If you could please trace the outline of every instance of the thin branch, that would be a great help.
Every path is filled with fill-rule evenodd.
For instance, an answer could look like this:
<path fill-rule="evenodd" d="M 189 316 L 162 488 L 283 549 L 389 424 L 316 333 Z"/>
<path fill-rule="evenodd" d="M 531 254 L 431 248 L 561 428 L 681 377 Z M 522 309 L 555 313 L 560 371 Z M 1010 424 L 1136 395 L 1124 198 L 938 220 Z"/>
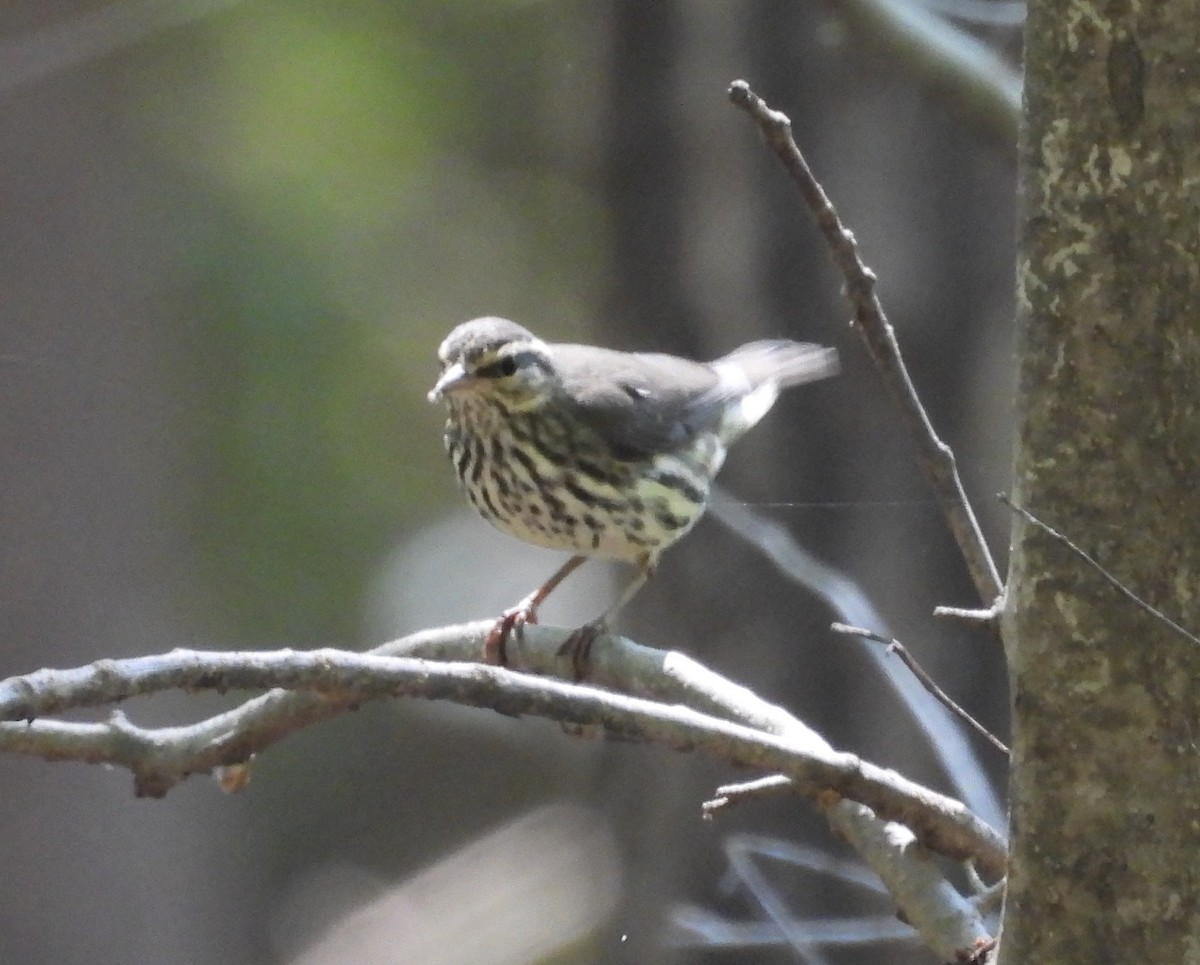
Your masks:
<path fill-rule="evenodd" d="M 993 624 L 998 620 L 1002 611 L 1002 596 L 996 603 L 986 609 L 966 608 L 947 606 L 935 606 L 933 612 L 934 617 L 956 619 L 967 623 L 982 624 Z"/>
<path fill-rule="evenodd" d="M 949 909 L 957 909 L 962 929 L 941 927 L 931 941 L 922 930 L 921 935 L 941 961 L 956 961 L 990 937 L 984 929 L 974 900 L 963 897 L 947 883 L 928 854 L 916 844 L 907 829 L 875 821 L 868 808 L 855 805 L 863 814 L 866 824 L 874 829 L 874 837 L 868 844 L 872 868 L 882 868 L 883 889 L 878 879 L 858 863 L 832 858 L 827 851 L 754 835 L 734 833 L 723 844 L 730 863 L 730 874 L 786 938 L 789 945 L 805 955 L 805 960 L 826 961 L 818 952 L 824 945 L 835 945 L 852 935 L 861 935 L 861 919 L 831 919 L 822 915 L 822 922 L 833 927 L 820 933 L 809 919 L 797 920 L 764 863 L 770 862 L 807 870 L 818 880 L 836 881 L 879 892 L 885 888 L 898 905 L 904 921 L 910 912 L 916 914 L 918 922 L 955 917 Z"/>
<path fill-rule="evenodd" d="M 881 820 L 868 806 L 830 794 L 816 799 L 834 832 L 852 847 L 884 884 L 906 922 L 919 933 L 924 943 L 945 960 L 957 960 L 960 952 L 990 938 L 976 903 L 960 894 L 944 877 L 908 828 L 898 823 Z M 705 817 L 711 820 L 722 809 L 748 799 L 793 791 L 792 780 L 785 775 L 775 774 L 753 781 L 723 786 L 717 789 L 717 797 L 702 806 Z"/>
<path fill-rule="evenodd" d="M 906 648 L 897 639 L 887 638 L 867 629 L 834 622 L 830 627 L 834 632 L 850 635 L 882 644 L 887 647 L 888 651 L 896 654 L 901 661 L 929 692 L 936 699 L 971 728 L 1007 757 L 1010 749 L 945 693 Z"/>
<path fill-rule="evenodd" d="M 904 822 L 933 850 L 961 860 L 973 856 L 982 870 L 999 876 L 1006 860 L 1003 838 L 957 802 L 850 754 L 828 750 L 812 742 L 790 740 L 691 710 L 495 667 L 335 651 L 252 653 L 207 653 L 179 650 L 153 657 L 102 661 L 89 667 L 63 671 L 46 670 L 0 683 L 0 713 L 10 721 L 0 725 L 0 749 L 58 760 L 70 759 L 120 764 L 134 771 L 141 794 L 163 794 L 187 775 L 243 761 L 312 720 L 348 710 L 362 702 L 393 695 L 452 700 L 509 714 L 542 716 L 574 725 L 600 725 L 608 734 L 650 741 L 678 750 L 697 750 L 737 765 L 776 770 L 788 775 L 801 795 L 827 803 L 831 792 L 867 805 L 883 818 Z M 171 688 L 217 690 L 266 687 L 282 682 L 311 693 L 274 691 L 197 725 L 153 730 L 137 728 L 120 717 L 98 724 L 35 720 L 21 723 L 51 709 L 96 705 Z M 492 620 L 416 635 L 417 645 L 480 644 Z M 555 651 L 568 632 L 557 628 L 527 627 L 521 650 Z M 609 637 L 595 650 L 598 661 L 611 663 L 623 641 Z M 676 655 L 661 655 L 663 665 Z"/>
<path fill-rule="evenodd" d="M 673 948 L 702 951 L 707 958 L 713 958 L 715 953 L 725 951 L 736 953 L 744 960 L 751 948 L 778 950 L 785 940 L 776 924 L 769 920 L 733 920 L 693 904 L 681 904 L 672 909 L 671 921 L 676 934 L 668 935 L 667 942 Z M 813 945 L 835 948 L 842 946 L 860 946 L 892 940 L 899 941 L 913 938 L 911 928 L 893 915 L 864 916 L 850 918 L 809 920 L 804 921 L 805 934 Z M 799 958 L 807 965 L 812 958 Z"/>
<path fill-rule="evenodd" d="M 702 804 L 702 812 L 706 818 L 710 819 L 718 812 L 751 799 L 791 792 L 791 782 L 785 775 L 773 774 L 748 781 L 719 786 L 715 792 L 715 796 Z"/>
<path fill-rule="evenodd" d="M 1028 510 L 1013 503 L 1007 495 L 1000 493 L 996 497 L 1012 511 L 1018 513 L 1030 523 L 1065 546 L 1092 567 L 1100 576 L 1123 596 L 1144 611 L 1190 642 L 1200 646 L 1200 638 L 1185 628 L 1131 590 L 1118 578 L 1108 570 L 1093 557 L 1062 533 L 1048 525 Z"/>
<path fill-rule="evenodd" d="M 880 878 L 906 921 L 920 934 L 924 943 L 944 960 L 959 961 L 961 952 L 971 950 L 992 938 L 984 927 L 979 902 L 962 895 L 949 884 L 907 827 L 878 819 L 868 807 L 849 800 L 837 800 L 825 814 L 835 831 L 847 841 Z M 748 799 L 785 792 L 790 789 L 790 780 L 782 775 L 770 775 L 757 780 L 723 786 L 717 789 L 718 796 L 704 805 L 705 816 L 711 819 L 719 810 Z"/>
<path fill-rule="evenodd" d="M 709 514 L 760 551 L 790 580 L 821 597 L 832 608 L 843 623 L 884 628 L 885 622 L 862 589 L 845 574 L 814 556 L 781 524 L 747 505 L 721 497 L 710 503 Z M 940 762 L 948 779 L 976 813 L 997 824 L 1004 822 L 1005 813 L 979 760 L 977 751 L 953 716 L 929 696 L 919 682 L 909 674 L 892 672 L 887 666 L 886 654 L 870 646 L 865 652 L 880 672 L 880 679 L 894 690 L 927 739 L 931 752 Z M 714 493 L 721 493 L 720 486 L 713 486 Z"/>
<path fill-rule="evenodd" d="M 981 916 L 1001 911 L 1007 885 L 1007 879 L 1002 879 L 990 885 L 985 884 L 979 877 L 971 863 L 967 861 L 965 868 L 969 884 L 975 893 L 972 899 Z"/>
<path fill-rule="evenodd" d="M 964 896 L 945 879 L 932 856 L 906 825 L 876 821 L 870 809 L 856 802 L 846 802 L 862 826 L 856 829 L 855 849 L 866 857 L 872 869 L 881 879 L 906 920 L 917 929 L 926 945 L 943 961 L 956 961 L 992 937 L 985 928 L 977 904 Z"/>
<path fill-rule="evenodd" d="M 961 897 L 939 873 L 932 872 L 923 850 L 904 847 L 913 838 L 910 830 L 876 816 L 870 808 L 834 794 L 822 794 L 815 799 L 836 836 L 848 843 L 887 886 L 904 918 L 928 946 L 953 961 L 958 952 L 990 937 L 974 905 Z M 831 753 L 834 749 L 819 735 L 788 712 L 763 700 L 751 691 L 725 680 L 685 655 L 648 650 L 626 641 L 622 647 L 638 653 L 662 670 L 636 674 L 636 679 L 616 673 L 624 662 L 601 660 L 592 666 L 593 678 L 597 673 L 610 685 L 623 690 L 632 688 L 647 696 L 707 711 Z M 797 793 L 792 779 L 783 775 L 770 775 L 762 783 L 775 785 L 780 791 Z M 712 809 L 704 808 L 706 817 L 711 817 Z"/>
<path fill-rule="evenodd" d="M 855 319 L 870 355 L 918 448 L 918 460 L 945 516 L 982 602 L 990 606 L 1002 593 L 1002 583 L 960 479 L 952 449 L 937 436 L 904 365 L 898 343 L 875 292 L 875 275 L 860 261 L 854 236 L 845 228 L 827 195 L 815 178 L 791 135 L 791 123 L 786 114 L 773 110 L 742 81 L 734 81 L 729 90 L 730 99 L 756 122 L 768 143 L 799 188 L 829 246 L 834 262 L 845 278 L 847 296 L 854 309 Z"/>

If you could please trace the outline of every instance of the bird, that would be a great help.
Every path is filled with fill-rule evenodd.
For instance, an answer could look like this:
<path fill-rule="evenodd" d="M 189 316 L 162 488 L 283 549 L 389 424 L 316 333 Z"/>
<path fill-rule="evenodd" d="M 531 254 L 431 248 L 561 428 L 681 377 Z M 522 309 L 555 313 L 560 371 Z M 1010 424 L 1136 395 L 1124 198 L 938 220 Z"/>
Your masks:
<path fill-rule="evenodd" d="M 461 487 L 478 513 L 500 530 L 527 543 L 573 554 L 551 577 L 501 615 L 485 640 L 483 660 L 505 665 L 509 634 L 537 621 L 537 609 L 565 578 L 591 557 L 631 564 L 634 576 L 610 607 L 568 637 L 558 654 L 569 657 L 576 680 L 584 678 L 591 646 L 654 573 L 661 554 L 691 530 L 706 509 L 711 484 L 725 460 L 727 448 L 766 415 L 782 389 L 832 376 L 839 370 L 836 349 L 784 339 L 752 341 L 713 361 L 698 362 L 666 354 L 628 352 L 588 345 L 545 342 L 512 320 L 488 316 L 458 324 L 436 351 L 442 369 L 427 399 L 447 405 L 444 444 Z"/>

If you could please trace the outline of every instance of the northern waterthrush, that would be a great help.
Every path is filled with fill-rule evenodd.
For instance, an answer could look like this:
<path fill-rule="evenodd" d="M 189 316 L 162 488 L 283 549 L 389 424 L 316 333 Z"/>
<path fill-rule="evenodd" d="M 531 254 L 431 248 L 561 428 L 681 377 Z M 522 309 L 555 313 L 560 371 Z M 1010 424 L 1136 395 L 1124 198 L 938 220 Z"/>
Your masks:
<path fill-rule="evenodd" d="M 504 663 L 504 644 L 512 630 L 536 619 L 537 608 L 565 577 L 591 556 L 633 564 L 636 575 L 608 611 L 574 632 L 560 652 L 570 655 L 577 678 L 582 675 L 590 645 L 653 573 L 661 553 L 690 530 L 705 510 L 711 482 L 724 462 L 727 447 L 763 417 L 782 388 L 827 377 L 838 371 L 835 350 L 783 339 L 751 342 L 708 364 L 662 354 L 630 353 L 583 345 L 545 343 L 514 321 L 487 316 L 458 325 L 437 350 L 443 369 L 428 399 L 448 404 L 445 444 L 458 479 L 475 509 L 498 528 L 526 542 L 574 554 L 557 572 L 499 619 L 485 646 L 485 660 Z"/>

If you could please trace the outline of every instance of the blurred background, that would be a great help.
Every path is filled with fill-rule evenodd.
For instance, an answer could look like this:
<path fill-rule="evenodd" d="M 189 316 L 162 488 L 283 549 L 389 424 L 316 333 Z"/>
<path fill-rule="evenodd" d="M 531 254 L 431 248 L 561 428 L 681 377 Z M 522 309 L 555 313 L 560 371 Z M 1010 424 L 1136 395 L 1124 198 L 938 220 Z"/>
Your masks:
<path fill-rule="evenodd" d="M 733 501 L 754 508 L 861 587 L 883 619 L 958 700 L 1004 736 L 1007 700 L 1001 656 L 985 632 L 932 620 L 932 606 L 979 604 L 913 458 L 913 449 L 859 345 L 829 257 L 793 186 L 725 91 L 739 77 L 792 118 L 797 139 L 859 241 L 934 423 L 957 451 L 965 482 L 1003 567 L 1009 521 L 991 496 L 1008 485 L 1012 385 L 1014 162 L 1012 123 L 963 100 L 835 5 L 815 1 L 411 0 L 6 1 L 0 15 L 0 675 L 180 648 L 369 647 L 413 629 L 496 614 L 550 574 L 562 557 L 510 541 L 466 510 L 441 449 L 442 412 L 426 403 L 438 342 L 458 320 L 506 314 L 546 337 L 712 358 L 753 337 L 788 336 L 838 347 L 842 377 L 794 391 L 731 455 L 722 479 Z M 817 955 L 788 943 L 772 912 L 825 923 L 868 914 L 889 934 L 889 901 L 835 869 L 854 858 L 801 801 L 775 797 L 702 823 L 699 806 L 719 783 L 753 776 L 659 748 L 570 739 L 551 724 L 449 706 L 380 704 L 294 737 L 264 755 L 240 795 L 195 777 L 162 800 L 135 800 L 125 771 L 0 758 L 0 962 L 44 963 L 553 962 L 929 962 L 917 944 L 883 938 Z M 860 644 L 828 633 L 835 613 L 711 518 L 670 552 L 619 628 L 645 645 L 679 648 L 800 716 L 841 747 L 949 792 L 955 789 Z M 543 622 L 578 624 L 604 608 L 619 574 L 589 563 L 543 611 Z M 143 726 L 191 721 L 233 699 L 169 697 L 131 703 L 125 710 Z M 1015 54 L 1014 28 L 957 12 L 955 24 L 1004 54 Z M 978 744 L 983 771 L 1002 783 L 1002 761 Z"/>

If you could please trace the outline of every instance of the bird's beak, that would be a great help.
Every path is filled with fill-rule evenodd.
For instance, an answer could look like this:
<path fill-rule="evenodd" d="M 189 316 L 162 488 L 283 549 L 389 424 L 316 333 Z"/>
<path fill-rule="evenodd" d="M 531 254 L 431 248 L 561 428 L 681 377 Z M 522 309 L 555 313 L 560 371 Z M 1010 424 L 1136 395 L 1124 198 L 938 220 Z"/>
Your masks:
<path fill-rule="evenodd" d="M 478 381 L 476 377 L 467 371 L 459 361 L 444 369 L 432 390 L 428 394 L 427 398 L 432 404 L 441 400 L 448 394 L 470 388 Z"/>

